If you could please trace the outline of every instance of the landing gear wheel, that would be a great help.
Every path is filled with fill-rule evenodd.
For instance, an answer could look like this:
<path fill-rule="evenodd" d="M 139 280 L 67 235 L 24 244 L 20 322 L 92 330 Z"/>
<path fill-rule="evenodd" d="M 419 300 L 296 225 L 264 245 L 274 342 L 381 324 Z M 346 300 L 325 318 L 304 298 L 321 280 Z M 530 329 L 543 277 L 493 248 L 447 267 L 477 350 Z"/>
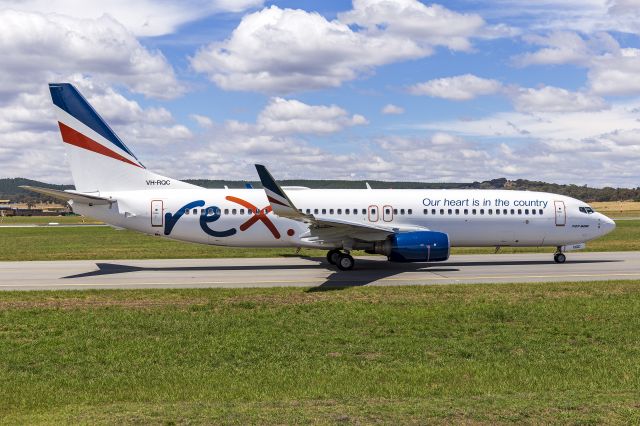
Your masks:
<path fill-rule="evenodd" d="M 340 255 L 336 264 L 339 269 L 344 271 L 353 269 L 355 262 L 352 256 L 348 254 L 346 254 L 340 253 Z"/>
<path fill-rule="evenodd" d="M 566 256 L 562 253 L 557 253 L 555 254 L 554 255 L 554 261 L 557 263 L 561 264 L 565 262 L 566 260 Z"/>
<path fill-rule="evenodd" d="M 339 256 L 342 254 L 340 250 L 336 249 L 331 249 L 333 250 L 328 251 L 327 256 L 326 255 L 327 261 L 331 264 L 336 265 L 339 259 Z"/>

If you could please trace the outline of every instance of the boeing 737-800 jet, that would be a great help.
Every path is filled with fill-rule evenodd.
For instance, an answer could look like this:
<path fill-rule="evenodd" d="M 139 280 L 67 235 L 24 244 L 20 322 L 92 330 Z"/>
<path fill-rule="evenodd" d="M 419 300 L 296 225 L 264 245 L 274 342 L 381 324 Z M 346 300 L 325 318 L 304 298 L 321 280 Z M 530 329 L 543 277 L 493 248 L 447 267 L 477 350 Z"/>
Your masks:
<path fill-rule="evenodd" d="M 25 188 L 69 202 L 74 212 L 101 220 L 114 226 L 178 240 L 223 246 L 320 248 L 328 250 L 327 260 L 342 270 L 352 269 L 355 263 L 350 251 L 358 250 L 385 255 L 392 262 L 431 262 L 448 260 L 451 247 L 478 246 L 555 247 L 555 262 L 565 262 L 564 251 L 582 248 L 585 242 L 609 233 L 615 228 L 615 223 L 583 202 L 566 196 L 539 192 L 500 190 L 430 190 L 314 189 L 280 186 L 263 165 L 255 165 L 264 189 L 208 189 L 157 174 L 148 170 L 71 84 L 50 84 L 50 90 L 76 190 L 62 191 L 31 187 Z"/>

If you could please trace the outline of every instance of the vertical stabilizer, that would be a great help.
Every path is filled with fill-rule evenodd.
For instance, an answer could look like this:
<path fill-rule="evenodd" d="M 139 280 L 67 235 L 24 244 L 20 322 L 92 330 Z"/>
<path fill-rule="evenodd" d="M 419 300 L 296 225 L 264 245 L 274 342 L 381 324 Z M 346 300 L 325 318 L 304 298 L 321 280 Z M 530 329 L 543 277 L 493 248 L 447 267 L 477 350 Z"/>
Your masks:
<path fill-rule="evenodd" d="M 68 83 L 53 83 L 48 85 L 57 116 L 62 139 L 65 145 L 75 186 L 78 191 L 89 192 L 151 189 L 165 188 L 170 189 L 195 188 L 195 186 L 148 171 L 132 152 L 100 116 L 74 86 Z"/>

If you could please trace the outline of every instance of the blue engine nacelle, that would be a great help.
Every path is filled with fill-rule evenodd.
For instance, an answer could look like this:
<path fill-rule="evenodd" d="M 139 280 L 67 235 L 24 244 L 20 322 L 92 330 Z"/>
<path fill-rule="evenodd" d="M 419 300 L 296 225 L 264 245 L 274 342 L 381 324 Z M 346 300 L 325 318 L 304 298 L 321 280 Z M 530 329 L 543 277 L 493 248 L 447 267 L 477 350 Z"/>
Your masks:
<path fill-rule="evenodd" d="M 390 261 L 403 262 L 445 261 L 449 258 L 450 250 L 449 236 L 445 233 L 433 231 L 415 231 L 411 232 L 397 233 L 390 236 L 384 241 L 374 243 L 374 248 L 368 252 L 386 255 Z"/>

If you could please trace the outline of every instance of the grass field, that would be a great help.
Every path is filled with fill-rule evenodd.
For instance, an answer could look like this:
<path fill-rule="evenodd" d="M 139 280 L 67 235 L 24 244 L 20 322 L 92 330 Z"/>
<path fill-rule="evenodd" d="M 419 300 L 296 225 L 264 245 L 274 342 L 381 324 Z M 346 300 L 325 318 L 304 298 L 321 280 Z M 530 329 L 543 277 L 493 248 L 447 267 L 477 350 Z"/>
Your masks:
<path fill-rule="evenodd" d="M 129 231 L 117 231 L 109 227 L 65 228 L 45 227 L 33 228 L 0 228 L 0 261 L 17 260 L 59 260 L 82 259 L 120 259 L 205 258 L 244 257 L 271 257 L 295 255 L 295 249 L 255 249 L 215 247 L 172 241 L 157 237 L 153 237 Z M 616 231 L 587 244 L 587 251 L 633 251 L 640 250 L 640 220 L 618 221 Z M 494 248 L 460 248 L 451 250 L 453 254 L 494 253 Z M 538 252 L 553 252 L 553 248 L 503 248 L 501 252 L 505 253 Z M 302 255 L 324 257 L 325 251 L 304 249 Z"/>
<path fill-rule="evenodd" d="M 98 224 L 103 222 L 81 216 L 8 216 L 6 217 L 0 217 L 0 226 L 6 225 L 27 224 L 46 224 L 50 223 L 71 224 Z"/>
<path fill-rule="evenodd" d="M 403 424 L 446 423 L 494 424 L 499 423 L 640 423 L 640 341 L 640 280 L 588 283 L 351 288 L 338 291 L 311 292 L 300 289 L 86 291 L 0 293 L 0 424 L 68 423 L 132 423 L 179 424 L 202 423 L 392 423 Z"/>
<path fill-rule="evenodd" d="M 628 201 L 618 201 L 614 202 L 594 202 L 590 204 L 594 209 L 612 218 L 640 217 L 640 202 Z"/>

